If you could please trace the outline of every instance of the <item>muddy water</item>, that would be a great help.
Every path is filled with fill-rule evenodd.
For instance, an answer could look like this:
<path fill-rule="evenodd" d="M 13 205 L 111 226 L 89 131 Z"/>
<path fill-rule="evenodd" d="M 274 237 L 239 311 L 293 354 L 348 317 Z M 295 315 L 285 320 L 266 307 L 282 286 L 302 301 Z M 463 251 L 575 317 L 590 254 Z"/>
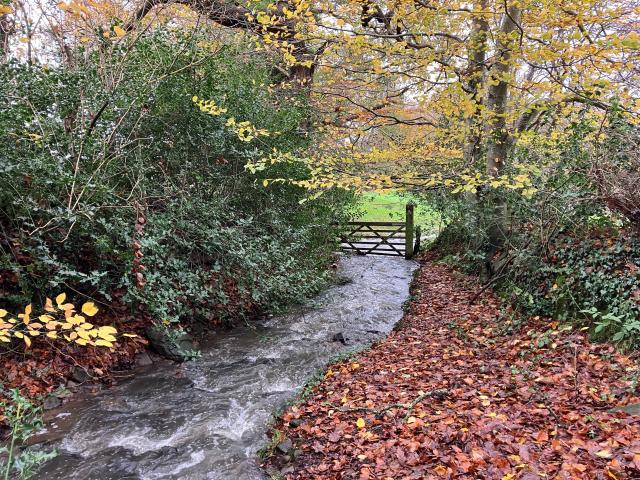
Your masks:
<path fill-rule="evenodd" d="M 238 328 L 212 336 L 201 348 L 202 358 L 179 366 L 169 363 L 156 364 L 136 374 L 134 378 L 78 404 L 71 404 L 60 412 L 47 426 L 49 433 L 61 439 L 54 443 L 59 451 L 59 456 L 45 464 L 35 478 L 48 479 L 118 480 L 129 479 L 223 479 L 247 480 L 264 478 L 257 466 L 256 451 L 266 443 L 265 426 L 273 412 L 294 397 L 310 376 L 337 352 L 375 341 L 389 331 L 402 315 L 402 303 L 408 298 L 408 286 L 415 264 L 399 257 L 344 257 L 340 263 L 341 273 L 352 281 L 348 284 L 332 287 L 315 299 L 311 307 L 266 320 L 257 325 Z M 347 338 L 347 345 L 331 340 L 339 331 Z"/>

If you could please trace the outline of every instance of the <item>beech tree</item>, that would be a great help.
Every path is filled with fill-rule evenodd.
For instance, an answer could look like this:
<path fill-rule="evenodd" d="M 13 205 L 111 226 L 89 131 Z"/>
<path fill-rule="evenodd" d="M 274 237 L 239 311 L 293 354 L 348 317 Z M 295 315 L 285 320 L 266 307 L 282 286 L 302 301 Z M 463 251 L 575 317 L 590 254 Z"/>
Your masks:
<path fill-rule="evenodd" d="M 414 184 L 421 180 L 425 186 L 444 184 L 474 191 L 482 182 L 521 189 L 526 195 L 532 194 L 525 174 L 515 181 L 503 177 L 509 152 L 519 142 L 539 141 L 538 137 L 558 139 L 567 123 L 580 113 L 599 123 L 615 99 L 632 123 L 638 120 L 638 53 L 640 37 L 636 31 L 639 11 L 633 2 L 479 2 L 378 2 L 362 1 L 308 6 L 307 12 L 300 13 L 296 36 L 304 39 L 307 50 L 314 43 L 323 53 L 317 59 L 314 92 L 327 117 L 323 123 L 333 129 L 328 137 L 340 140 L 348 163 L 352 165 L 354 147 L 371 154 L 357 160 L 369 160 L 368 167 L 380 160 L 401 160 L 403 165 L 436 161 L 426 178 L 417 178 L 412 168 L 390 176 L 370 168 L 372 186 Z M 350 169 L 327 169 L 343 180 Z M 286 39 L 278 43 L 279 48 L 288 48 Z M 374 147 L 384 144 L 386 155 Z M 277 25 L 279 16 L 269 17 Z M 361 174 L 351 181 L 361 182 Z M 382 132 L 376 138 L 371 131 Z M 329 156 L 329 165 L 337 159 Z M 324 165 L 322 157 L 314 159 Z"/>
<path fill-rule="evenodd" d="M 229 35 L 239 31 L 254 37 L 257 49 L 279 56 L 278 72 L 280 86 L 304 87 L 317 107 L 317 148 L 297 155 L 274 152 L 271 156 L 248 163 L 247 168 L 256 172 L 278 162 L 300 162 L 308 166 L 313 178 L 302 180 L 274 178 L 267 182 L 292 182 L 310 189 L 314 196 L 331 187 L 358 189 L 449 189 L 455 193 L 464 193 L 473 205 L 488 205 L 497 221 L 487 229 L 491 250 L 500 246 L 500 217 L 504 215 L 503 192 L 514 190 L 529 198 L 537 193 L 536 177 L 557 163 L 557 147 L 573 122 L 584 121 L 594 126 L 591 140 L 596 141 L 606 132 L 607 114 L 615 103 L 628 123 L 637 124 L 640 112 L 639 63 L 640 37 L 640 8 L 634 0 L 568 0 L 489 0 L 433 2 L 429 0 L 290 0 L 270 2 L 211 0 L 146 0 L 133 5 L 89 0 L 72 0 L 58 5 L 64 14 L 57 31 L 63 31 L 65 22 L 76 26 L 59 36 L 61 45 L 84 43 L 87 47 L 104 48 L 104 43 L 134 41 L 137 35 L 159 22 L 183 25 L 203 19 L 218 25 Z M 536 148 L 541 152 L 536 163 L 522 161 L 514 152 L 520 148 Z"/>

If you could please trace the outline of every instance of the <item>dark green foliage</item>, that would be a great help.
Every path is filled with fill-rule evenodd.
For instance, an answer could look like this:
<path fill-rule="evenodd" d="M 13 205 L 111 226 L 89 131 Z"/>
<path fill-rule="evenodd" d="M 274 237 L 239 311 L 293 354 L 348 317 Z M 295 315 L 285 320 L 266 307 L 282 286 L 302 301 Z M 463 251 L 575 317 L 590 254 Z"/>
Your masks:
<path fill-rule="evenodd" d="M 578 240 L 568 237 L 557 239 L 551 247 L 548 255 L 534 268 L 514 272 L 511 281 L 512 300 L 526 312 L 530 314 L 550 315 L 561 320 L 585 322 L 591 326 L 596 337 L 621 342 L 628 346 L 638 346 L 640 337 L 640 273 L 638 269 L 640 262 L 640 240 L 601 235 L 596 237 Z M 508 291 L 504 283 L 503 292 Z"/>
<path fill-rule="evenodd" d="M 291 151 L 307 148 L 309 140 L 301 127 L 310 116 L 305 97 L 298 92 L 270 86 L 272 71 L 268 58 L 260 58 L 241 43 L 223 46 L 212 53 L 204 43 L 207 33 L 187 35 L 161 31 L 148 34 L 128 49 L 123 47 L 107 54 L 94 53 L 73 69 L 11 64 L 0 66 L 0 183 L 0 293 L 8 308 L 63 291 L 73 291 L 108 302 L 116 298 L 150 313 L 157 320 L 219 322 L 251 312 L 277 308 L 310 295 L 323 284 L 335 236 L 330 224 L 341 217 L 348 195 L 334 193 L 300 205 L 307 192 L 289 185 L 262 186 L 262 178 L 244 171 L 244 162 L 276 149 Z M 230 116 L 268 130 L 272 135 L 244 143 L 225 123 Z M 228 111 L 218 118 L 201 112 L 191 100 L 194 95 L 213 100 Z M 306 171 L 281 171 L 293 167 L 281 165 L 260 173 L 266 177 L 305 177 Z M 145 288 L 138 288 L 132 271 L 136 251 L 141 253 Z M 136 221 L 143 217 L 144 231 L 135 233 Z"/>

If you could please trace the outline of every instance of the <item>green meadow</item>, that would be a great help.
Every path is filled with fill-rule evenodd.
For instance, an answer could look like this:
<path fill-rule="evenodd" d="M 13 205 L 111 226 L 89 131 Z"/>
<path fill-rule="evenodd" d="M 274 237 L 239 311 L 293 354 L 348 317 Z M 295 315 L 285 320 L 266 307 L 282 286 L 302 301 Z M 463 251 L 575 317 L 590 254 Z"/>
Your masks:
<path fill-rule="evenodd" d="M 439 214 L 433 210 L 428 205 L 420 204 L 411 195 L 395 193 L 363 193 L 359 199 L 357 219 L 365 221 L 404 221 L 407 203 L 412 200 L 416 203 L 414 218 L 415 226 L 420 225 L 424 236 L 436 235 L 441 227 L 441 220 Z"/>

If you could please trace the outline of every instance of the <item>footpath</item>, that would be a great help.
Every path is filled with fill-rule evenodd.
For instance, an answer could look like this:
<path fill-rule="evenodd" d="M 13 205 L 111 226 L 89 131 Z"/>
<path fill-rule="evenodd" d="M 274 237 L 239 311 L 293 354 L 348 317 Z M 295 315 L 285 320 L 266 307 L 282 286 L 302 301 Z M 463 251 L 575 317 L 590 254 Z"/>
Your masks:
<path fill-rule="evenodd" d="M 612 345 L 591 343 L 585 330 L 536 317 L 519 322 L 502 316 L 499 301 L 489 290 L 471 303 L 481 287 L 476 281 L 442 265 L 425 262 L 414 280 L 410 308 L 394 332 L 368 350 L 328 368 L 323 379 L 302 402 L 288 408 L 272 427 L 272 452 L 263 465 L 273 478 L 302 479 L 493 479 L 506 480 L 571 479 L 640 479 L 640 417 L 630 412 L 638 413 L 640 371 L 635 360 L 617 352 Z"/>

